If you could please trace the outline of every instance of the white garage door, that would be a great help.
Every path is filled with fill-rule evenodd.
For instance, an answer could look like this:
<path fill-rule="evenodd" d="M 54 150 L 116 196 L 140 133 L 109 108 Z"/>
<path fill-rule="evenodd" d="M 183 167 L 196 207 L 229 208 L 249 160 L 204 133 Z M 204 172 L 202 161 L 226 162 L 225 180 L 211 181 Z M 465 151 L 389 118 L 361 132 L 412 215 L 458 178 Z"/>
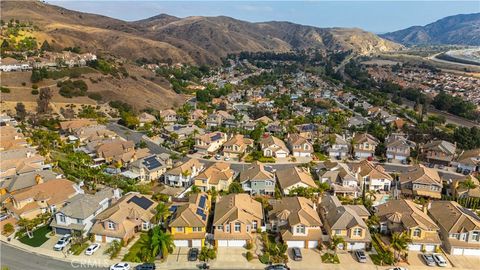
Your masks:
<path fill-rule="evenodd" d="M 174 240 L 174 243 L 176 247 L 188 247 L 188 240 Z"/>
<path fill-rule="evenodd" d="M 433 245 L 425 245 L 425 250 L 428 252 L 434 252 L 435 250 L 435 246 Z"/>
<path fill-rule="evenodd" d="M 276 156 L 278 158 L 286 158 L 287 156 L 287 154 L 285 153 L 277 153 Z"/>
<path fill-rule="evenodd" d="M 317 248 L 318 246 L 318 241 L 309 241 L 308 244 L 308 248 Z"/>
<path fill-rule="evenodd" d="M 408 247 L 409 250 L 412 251 L 420 251 L 421 249 L 421 245 L 415 244 L 409 244 Z"/>
<path fill-rule="evenodd" d="M 348 245 L 348 249 L 351 250 L 359 250 L 364 249 L 366 248 L 366 244 L 364 243 L 349 243 Z"/>
<path fill-rule="evenodd" d="M 192 240 L 192 246 L 195 247 L 201 247 L 202 245 L 202 240 Z"/>
<path fill-rule="evenodd" d="M 289 248 L 297 247 L 298 248 L 305 248 L 305 242 L 303 241 L 287 241 L 287 244 Z"/>
<path fill-rule="evenodd" d="M 452 252 L 452 255 L 463 255 L 463 249 L 459 248 L 454 248 Z"/>
<path fill-rule="evenodd" d="M 218 240 L 218 246 L 223 247 L 242 247 L 246 245 L 246 240 Z"/>
<path fill-rule="evenodd" d="M 464 249 L 463 251 L 463 255 L 468 256 L 480 256 L 480 249 Z"/>

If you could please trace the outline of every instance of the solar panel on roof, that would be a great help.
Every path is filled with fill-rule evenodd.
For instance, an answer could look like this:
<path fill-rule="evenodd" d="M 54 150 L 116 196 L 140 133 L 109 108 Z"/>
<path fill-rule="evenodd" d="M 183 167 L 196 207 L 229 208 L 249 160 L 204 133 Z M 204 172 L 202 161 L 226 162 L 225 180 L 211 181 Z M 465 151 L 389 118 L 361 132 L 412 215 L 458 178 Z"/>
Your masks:
<path fill-rule="evenodd" d="M 218 133 L 216 134 L 215 135 L 211 137 L 211 140 L 215 141 L 221 139 L 222 135 Z"/>
<path fill-rule="evenodd" d="M 135 196 L 133 197 L 126 202 L 129 203 L 131 202 L 134 203 L 143 209 L 146 210 L 153 204 L 153 201 L 152 201 L 147 198 L 142 196 L 142 197 Z"/>
<path fill-rule="evenodd" d="M 207 216 L 202 209 L 198 208 L 197 207 L 196 214 L 201 216 L 202 220 L 203 220 L 205 221 L 207 217 Z"/>
<path fill-rule="evenodd" d="M 203 194 L 200 198 L 199 205 L 200 208 L 204 209 L 205 207 L 206 202 L 206 198 Z"/>
<path fill-rule="evenodd" d="M 161 163 L 159 162 L 155 156 L 151 156 L 153 157 L 149 157 L 145 159 L 144 159 L 143 163 L 147 168 L 147 169 L 151 170 L 161 166 Z"/>

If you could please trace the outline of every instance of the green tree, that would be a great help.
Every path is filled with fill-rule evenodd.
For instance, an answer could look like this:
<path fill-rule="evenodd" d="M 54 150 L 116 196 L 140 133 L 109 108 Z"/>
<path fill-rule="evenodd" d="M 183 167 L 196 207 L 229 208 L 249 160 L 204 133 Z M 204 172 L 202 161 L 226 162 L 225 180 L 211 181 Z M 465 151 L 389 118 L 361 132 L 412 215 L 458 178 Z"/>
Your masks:
<path fill-rule="evenodd" d="M 52 50 L 50 45 L 46 39 L 42 44 L 40 48 L 40 50 L 45 51 L 50 51 Z"/>
<path fill-rule="evenodd" d="M 26 106 L 22 103 L 21 102 L 17 103 L 15 107 L 16 113 L 17 118 L 21 121 L 25 120 L 25 118 L 27 114 L 25 107 Z"/>
<path fill-rule="evenodd" d="M 163 259 L 166 259 L 168 255 L 172 252 L 175 247 L 172 235 L 162 230 L 160 226 L 156 226 L 149 231 L 150 243 L 151 256 L 154 258 L 160 253 Z"/>
<path fill-rule="evenodd" d="M 402 253 L 405 253 L 408 249 L 408 244 L 412 242 L 409 236 L 406 232 L 396 232 L 392 234 L 390 247 L 391 246 L 393 248 L 394 252 L 394 256 L 396 261 L 399 261 L 399 259 Z"/>
<path fill-rule="evenodd" d="M 204 246 L 201 250 L 199 256 L 199 260 L 202 261 L 207 262 L 216 258 L 216 254 L 215 249 Z"/>
<path fill-rule="evenodd" d="M 6 223 L 3 227 L 3 232 L 5 235 L 9 235 L 15 231 L 13 230 L 15 230 L 13 225 L 10 223 Z"/>
<path fill-rule="evenodd" d="M 163 223 L 171 214 L 171 213 L 168 207 L 165 203 L 161 202 L 159 202 L 155 209 L 154 222 L 158 224 Z"/>
<path fill-rule="evenodd" d="M 117 257 L 122 247 L 122 243 L 120 241 L 116 240 L 115 240 L 111 242 L 109 246 L 105 251 L 104 253 L 110 255 L 110 259 L 113 259 Z"/>
<path fill-rule="evenodd" d="M 470 190 L 477 188 L 477 186 L 473 180 L 472 179 L 468 179 L 460 183 L 460 186 L 466 189 L 467 189 L 467 194 L 468 194 Z"/>
<path fill-rule="evenodd" d="M 240 183 L 238 182 L 233 182 L 229 185 L 228 189 L 228 193 L 230 194 L 234 193 L 236 194 L 241 193 L 245 192 L 244 191 Z"/>
<path fill-rule="evenodd" d="M 343 237 L 336 235 L 334 235 L 331 241 L 330 249 L 333 250 L 335 255 L 336 255 L 338 247 L 338 246 L 342 244 L 344 247 L 346 243 Z"/>

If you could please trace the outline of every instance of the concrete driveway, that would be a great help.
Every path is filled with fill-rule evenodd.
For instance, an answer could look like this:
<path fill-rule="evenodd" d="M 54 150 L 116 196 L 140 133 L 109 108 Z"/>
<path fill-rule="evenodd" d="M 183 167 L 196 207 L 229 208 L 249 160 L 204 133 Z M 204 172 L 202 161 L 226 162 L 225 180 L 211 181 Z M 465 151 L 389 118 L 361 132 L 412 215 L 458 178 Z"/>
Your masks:
<path fill-rule="evenodd" d="M 288 265 L 292 270 L 309 269 L 321 269 L 320 264 L 322 264 L 321 255 L 320 251 L 316 249 L 301 249 L 302 256 L 302 260 L 300 261 L 294 261 L 293 258 L 293 253 L 292 249 L 289 248 L 287 253 L 288 257 L 289 260 Z"/>
<path fill-rule="evenodd" d="M 422 252 L 419 252 L 409 251 L 408 255 L 408 259 L 409 267 L 413 268 L 418 267 L 428 267 L 425 263 L 422 257 Z M 449 261 L 447 267 L 443 267 L 443 269 L 448 268 L 452 268 L 452 266 Z M 442 255 L 448 262 L 448 258 L 446 256 L 442 254 Z M 434 268 L 436 267 L 431 267 Z"/>
<path fill-rule="evenodd" d="M 455 268 L 464 269 L 480 269 L 480 257 L 476 256 L 461 256 L 447 255 L 443 257 L 446 257 Z"/>
<path fill-rule="evenodd" d="M 210 263 L 212 269 L 264 269 L 265 265 L 261 264 L 258 259 L 253 259 L 252 261 L 248 262 L 246 258 L 246 254 L 248 250 L 244 248 L 226 247 L 218 247 L 217 254 L 217 259 L 211 262 Z M 254 253 L 253 249 L 251 252 Z"/>

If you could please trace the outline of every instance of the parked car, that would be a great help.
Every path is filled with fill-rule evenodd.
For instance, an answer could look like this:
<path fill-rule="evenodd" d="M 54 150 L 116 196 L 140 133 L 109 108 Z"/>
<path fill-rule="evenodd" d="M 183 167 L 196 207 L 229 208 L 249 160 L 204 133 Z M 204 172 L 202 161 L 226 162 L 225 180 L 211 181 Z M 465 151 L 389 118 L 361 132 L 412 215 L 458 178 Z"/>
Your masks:
<path fill-rule="evenodd" d="M 432 254 L 422 254 L 422 257 L 426 265 L 431 266 L 436 266 L 436 264 L 434 258 Z"/>
<path fill-rule="evenodd" d="M 10 214 L 6 213 L 1 213 L 0 216 L 0 221 L 3 221 L 9 218 L 10 216 Z"/>
<path fill-rule="evenodd" d="M 198 256 L 199 252 L 198 248 L 191 248 L 188 253 L 188 261 L 197 261 Z"/>
<path fill-rule="evenodd" d="M 110 265 L 110 270 L 130 270 L 131 268 L 129 264 L 125 262 L 119 262 L 121 263 L 117 263 L 111 266 Z"/>
<path fill-rule="evenodd" d="M 446 267 L 447 266 L 447 262 L 445 258 L 440 254 L 436 253 L 437 254 L 433 254 L 433 258 L 438 266 L 442 267 Z"/>
<path fill-rule="evenodd" d="M 54 246 L 54 250 L 57 251 L 62 251 L 71 241 L 71 235 L 69 234 L 65 234 Z"/>
<path fill-rule="evenodd" d="M 273 264 L 268 266 L 264 269 L 269 270 L 290 270 L 290 268 L 285 264 Z"/>
<path fill-rule="evenodd" d="M 354 253 L 358 261 L 358 262 L 362 263 L 366 263 L 367 262 L 367 258 L 365 252 L 362 250 L 355 250 Z"/>
<path fill-rule="evenodd" d="M 221 155 L 217 154 L 216 156 L 215 154 L 215 159 L 217 160 L 221 160 Z"/>
<path fill-rule="evenodd" d="M 302 260 L 302 256 L 300 248 L 296 247 L 294 247 L 293 249 L 292 247 L 293 259 L 296 261 L 300 261 Z"/>
<path fill-rule="evenodd" d="M 230 159 L 230 157 L 225 157 L 224 159 L 225 161 L 229 161 Z"/>
<path fill-rule="evenodd" d="M 429 164 L 428 165 L 429 168 L 434 168 L 435 166 L 435 164 L 433 163 L 431 163 Z"/>
<path fill-rule="evenodd" d="M 91 245 L 85 250 L 85 255 L 92 255 L 100 248 L 100 244 L 96 243 L 95 243 Z"/>
<path fill-rule="evenodd" d="M 407 268 L 401 267 L 396 267 L 392 268 L 387 269 L 389 270 L 409 270 Z"/>
<path fill-rule="evenodd" d="M 151 263 L 144 263 L 140 265 L 137 265 L 135 268 L 135 270 L 155 270 L 156 268 L 155 264 Z"/>

